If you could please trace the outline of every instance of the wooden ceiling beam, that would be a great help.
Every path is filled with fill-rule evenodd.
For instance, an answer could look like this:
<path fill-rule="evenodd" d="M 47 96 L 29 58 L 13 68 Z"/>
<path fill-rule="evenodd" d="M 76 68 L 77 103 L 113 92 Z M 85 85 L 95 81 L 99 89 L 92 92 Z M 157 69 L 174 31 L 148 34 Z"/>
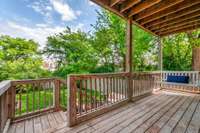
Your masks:
<path fill-rule="evenodd" d="M 168 30 L 164 32 L 160 32 L 159 34 L 165 34 L 170 32 L 177 31 L 179 30 L 188 28 L 193 27 L 195 28 L 196 26 L 200 25 L 200 23 L 195 23 L 197 24 L 187 25 L 183 27 L 176 28 L 171 30 Z"/>
<path fill-rule="evenodd" d="M 110 6 L 112 7 L 116 5 L 116 4 L 120 2 L 120 0 L 110 0 Z"/>
<path fill-rule="evenodd" d="M 132 7 L 142 1 L 140 0 L 128 0 L 124 2 L 121 6 L 120 12 L 122 13 Z"/>
<path fill-rule="evenodd" d="M 162 37 L 170 35 L 179 33 L 184 32 L 192 31 L 200 28 L 200 24 L 196 25 L 194 25 L 190 27 L 179 29 L 174 31 L 170 31 L 165 33 L 160 34 L 161 38 Z"/>
<path fill-rule="evenodd" d="M 158 27 L 159 26 L 155 27 L 154 27 L 151 29 L 153 33 L 154 32 L 157 30 L 166 28 L 172 26 L 177 25 L 183 23 L 187 23 L 187 22 L 196 20 L 200 19 L 200 15 L 197 16 L 195 16 L 187 19 L 172 21 L 172 22 L 161 25 Z"/>
<path fill-rule="evenodd" d="M 131 17 L 136 14 L 143 11 L 144 10 L 162 1 L 160 0 L 146 0 L 142 2 L 138 4 L 138 5 L 131 8 L 130 7 L 130 12 L 128 13 L 128 17 Z"/>
<path fill-rule="evenodd" d="M 127 20 L 127 17 L 119 12 L 119 10 L 114 7 L 110 7 L 109 4 L 111 3 L 107 0 L 91 0 L 91 1 L 104 8 L 108 10 L 121 17 L 126 20 Z"/>
<path fill-rule="evenodd" d="M 192 21 L 185 23 L 183 23 L 175 25 L 172 26 L 164 29 L 160 29 L 157 31 L 154 32 L 157 34 L 164 32 L 168 32 L 167 31 L 176 29 L 188 26 L 197 25 L 195 24 L 200 24 L 200 19 Z"/>
<path fill-rule="evenodd" d="M 183 23 L 180 23 L 173 25 L 165 27 L 162 28 L 157 30 L 158 31 L 154 31 L 156 34 L 160 32 L 162 32 L 173 29 L 180 27 L 182 27 L 188 25 L 195 24 L 197 21 L 199 23 L 200 22 L 200 18 L 197 18 L 190 21 L 187 21 Z"/>
<path fill-rule="evenodd" d="M 145 10 L 140 13 L 135 15 L 133 18 L 133 20 L 138 21 L 144 18 L 159 12 L 164 10 L 179 3 L 185 1 L 183 0 L 164 0 L 154 6 L 151 7 Z"/>
<path fill-rule="evenodd" d="M 191 3 L 191 0 L 185 0 L 182 2 L 177 4 L 162 11 L 156 13 L 143 19 L 139 21 L 138 22 L 142 25 L 144 25 L 148 23 L 163 17 L 174 13 L 185 9 L 188 8 L 192 7 L 193 6 L 200 3 L 200 0 L 193 0 Z"/>
<path fill-rule="evenodd" d="M 157 20 L 150 23 L 146 24 L 148 26 L 146 26 L 147 28 L 156 26 L 157 25 L 161 25 L 165 23 L 172 21 L 170 20 L 181 19 L 185 19 L 183 18 L 187 19 L 187 17 L 195 16 L 196 15 L 200 14 L 200 4 L 199 4 L 194 8 L 190 8 L 186 10 L 183 10 L 173 14 L 169 15 Z"/>

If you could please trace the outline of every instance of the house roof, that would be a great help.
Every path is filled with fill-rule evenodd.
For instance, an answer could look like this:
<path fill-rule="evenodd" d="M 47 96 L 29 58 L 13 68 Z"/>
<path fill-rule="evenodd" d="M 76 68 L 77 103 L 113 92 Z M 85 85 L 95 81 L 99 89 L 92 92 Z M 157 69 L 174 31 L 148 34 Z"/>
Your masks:
<path fill-rule="evenodd" d="M 177 33 L 184 32 L 200 28 L 200 0 L 90 0 L 97 4 L 104 8 L 105 8 L 118 15 L 125 19 L 132 19 L 134 24 L 135 24 L 145 30 L 157 36 L 165 36 Z"/>

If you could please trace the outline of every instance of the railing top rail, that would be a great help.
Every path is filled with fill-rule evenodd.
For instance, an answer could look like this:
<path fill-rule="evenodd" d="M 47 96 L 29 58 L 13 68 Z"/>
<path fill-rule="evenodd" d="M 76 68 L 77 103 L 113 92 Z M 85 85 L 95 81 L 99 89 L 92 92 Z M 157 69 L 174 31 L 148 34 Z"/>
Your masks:
<path fill-rule="evenodd" d="M 11 81 L 9 80 L 4 81 L 0 82 L 0 96 L 5 92 L 11 87 Z"/>
<path fill-rule="evenodd" d="M 98 76 L 116 76 L 127 75 L 130 73 L 126 72 L 120 72 L 116 73 L 101 73 L 89 74 L 91 73 L 87 74 L 71 74 L 67 76 L 72 77 L 83 77 L 92 76 L 90 77 L 95 76 L 93 77 Z M 132 72 L 132 74 L 157 74 L 161 72 L 159 71 L 147 71 L 143 72 Z"/>
<path fill-rule="evenodd" d="M 89 75 L 93 76 L 100 75 L 116 75 L 123 74 L 127 74 L 129 72 L 119 72 L 117 73 L 95 73 L 81 74 L 70 74 L 67 76 L 82 76 Z"/>
<path fill-rule="evenodd" d="M 12 85 L 27 84 L 36 83 L 38 83 L 50 81 L 57 80 L 55 79 L 59 80 L 63 80 L 59 78 L 41 78 L 39 79 L 29 79 L 17 80 L 10 81 L 12 82 Z"/>
<path fill-rule="evenodd" d="M 200 73 L 200 71 L 162 71 L 162 73 Z"/>

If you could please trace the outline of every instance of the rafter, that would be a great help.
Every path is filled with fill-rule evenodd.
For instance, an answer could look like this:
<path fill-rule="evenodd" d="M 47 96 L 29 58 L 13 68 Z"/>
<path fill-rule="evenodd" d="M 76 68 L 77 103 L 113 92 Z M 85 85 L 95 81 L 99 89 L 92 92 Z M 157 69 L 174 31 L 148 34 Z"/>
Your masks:
<path fill-rule="evenodd" d="M 111 7 L 115 5 L 121 1 L 119 0 L 110 0 L 110 5 Z"/>
<path fill-rule="evenodd" d="M 191 25 L 187 25 L 183 27 L 176 28 L 171 30 L 168 30 L 164 32 L 160 32 L 159 34 L 164 34 L 175 31 L 187 28 L 191 27 L 195 27 L 199 25 L 200 25 L 200 23 L 198 23 Z"/>
<path fill-rule="evenodd" d="M 123 14 L 119 13 L 118 9 L 114 8 L 115 7 L 110 7 L 109 5 L 109 1 L 107 0 L 89 0 L 101 6 L 110 11 L 123 18 L 123 19 L 127 19 Z"/>
<path fill-rule="evenodd" d="M 183 22 L 183 24 L 188 22 L 193 21 L 200 19 L 200 14 L 199 16 L 193 17 L 179 21 L 180 20 L 176 21 L 173 21 L 175 22 L 168 23 L 161 25 L 159 26 L 161 27 L 153 27 L 152 31 L 154 32 L 160 29 L 169 28 L 167 27 L 178 25 L 178 24 L 182 24 Z"/>
<path fill-rule="evenodd" d="M 152 27 L 156 25 L 161 25 L 168 22 L 172 20 L 187 19 L 192 16 L 195 16 L 200 14 L 200 9 L 198 5 L 197 8 L 196 8 L 192 10 L 184 11 L 186 10 L 178 12 L 167 16 L 158 20 L 152 22 L 148 24 L 147 28 Z"/>
<path fill-rule="evenodd" d="M 131 8 L 129 14 L 128 12 L 128 17 L 131 17 L 136 14 L 154 5 L 160 2 L 162 0 L 145 0 L 145 1 L 140 3 L 135 7 L 133 7 Z"/>
<path fill-rule="evenodd" d="M 172 6 L 185 0 L 165 0 L 157 4 L 156 5 L 149 8 L 134 16 L 133 19 L 137 21 L 138 21 L 144 18 L 154 14 L 163 10 L 167 9 L 167 8 Z"/>
<path fill-rule="evenodd" d="M 192 9 L 192 6 L 196 6 L 195 5 L 200 3 L 200 0 L 193 0 L 191 3 L 191 0 L 183 0 L 185 1 L 178 4 L 168 8 L 164 10 L 154 14 L 143 19 L 138 22 L 142 25 L 143 25 L 158 19 L 163 17 L 174 13 L 191 7 Z"/>
<path fill-rule="evenodd" d="M 169 32 L 158 34 L 163 37 L 164 36 L 170 35 L 183 32 L 191 31 L 197 29 L 199 29 L 200 28 L 200 24 L 196 25 L 195 25 L 188 27 L 184 27 L 186 28 L 179 29 L 172 31 L 167 31 Z"/>
<path fill-rule="evenodd" d="M 176 25 L 168 26 L 170 27 L 160 29 L 154 32 L 157 34 L 162 32 L 166 32 L 166 31 L 175 29 L 188 26 L 189 24 L 191 26 L 195 24 L 195 23 L 199 23 L 200 25 L 200 19 L 196 19 L 196 20 L 185 22 L 187 23 L 180 23 Z"/>
<path fill-rule="evenodd" d="M 121 10 L 120 11 L 121 13 L 127 10 L 140 2 L 142 0 L 127 0 L 129 1 L 125 1 L 121 6 Z"/>

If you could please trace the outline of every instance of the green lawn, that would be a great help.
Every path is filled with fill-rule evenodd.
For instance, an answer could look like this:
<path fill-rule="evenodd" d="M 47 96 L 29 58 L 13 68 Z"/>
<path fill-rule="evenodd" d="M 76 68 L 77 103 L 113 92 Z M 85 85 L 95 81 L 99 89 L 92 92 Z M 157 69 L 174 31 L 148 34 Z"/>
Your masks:
<path fill-rule="evenodd" d="M 41 90 L 43 91 L 30 91 L 27 93 L 22 93 L 21 96 L 21 114 L 28 112 L 30 112 L 35 111 L 41 109 L 39 110 L 53 106 L 53 91 L 51 90 L 46 90 L 48 91 Z M 65 89 L 61 89 L 61 96 L 60 98 L 61 106 L 65 108 L 67 107 L 67 90 Z M 17 107 L 16 111 L 16 115 L 18 115 L 20 114 L 20 110 Z M 20 101 L 19 100 L 20 96 L 18 93 L 16 96 L 16 101 Z M 19 106 L 19 102 L 18 103 L 18 107 L 20 107 Z M 28 105 L 27 103 L 28 101 Z"/>
<path fill-rule="evenodd" d="M 28 112 L 32 112 L 40 109 L 41 110 L 45 108 L 47 108 L 53 106 L 53 90 L 51 89 L 47 89 L 45 92 L 44 90 L 38 91 L 39 90 L 32 92 L 34 91 L 30 91 L 26 93 L 21 93 L 21 113 L 18 107 L 16 110 L 16 114 L 17 116 L 24 113 Z M 101 94 L 100 93 L 100 92 L 93 90 L 85 89 L 87 90 L 83 89 L 81 90 L 82 96 L 82 103 L 89 103 L 92 101 L 91 98 L 91 93 L 93 99 L 96 99 L 96 101 L 104 100 L 105 98 L 105 96 Z M 64 108 L 67 108 L 67 90 L 66 88 L 62 88 L 61 90 L 60 99 L 60 106 Z M 17 105 L 19 108 L 19 101 L 20 95 L 18 94 L 16 94 L 16 100 L 18 104 Z M 80 90 L 78 90 L 77 95 L 78 103 L 80 98 L 79 92 L 80 94 Z M 86 96 L 87 94 L 87 98 L 86 100 Z M 27 103 L 28 101 L 28 105 Z"/>

